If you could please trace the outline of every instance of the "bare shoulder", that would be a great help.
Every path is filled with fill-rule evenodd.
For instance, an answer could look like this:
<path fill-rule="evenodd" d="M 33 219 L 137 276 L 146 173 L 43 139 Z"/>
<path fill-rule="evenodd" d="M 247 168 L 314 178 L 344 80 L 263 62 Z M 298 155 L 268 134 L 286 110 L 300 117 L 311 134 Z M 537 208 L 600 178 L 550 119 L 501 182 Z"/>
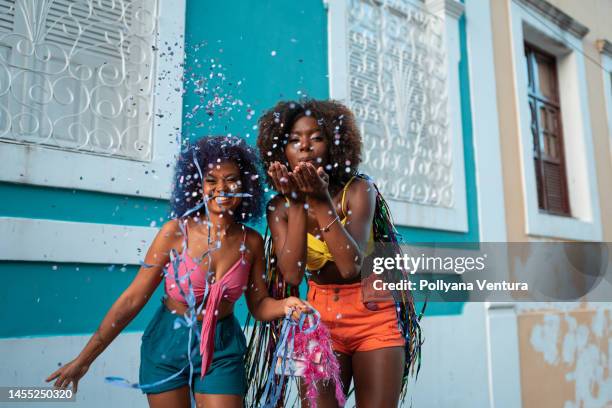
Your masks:
<path fill-rule="evenodd" d="M 376 190 L 374 185 L 371 179 L 362 177 L 356 177 L 351 183 L 347 192 L 347 198 L 350 204 L 352 202 L 353 204 L 363 202 L 374 202 L 376 195 Z"/>
<path fill-rule="evenodd" d="M 267 205 L 266 210 L 268 217 L 273 216 L 278 216 L 285 215 L 287 210 L 287 199 L 282 194 L 278 194 L 269 201 Z"/>
<path fill-rule="evenodd" d="M 172 219 L 163 224 L 160 230 L 157 235 L 156 241 L 161 245 L 168 248 L 168 249 L 174 247 L 177 242 L 182 242 L 183 237 L 183 233 L 178 219 Z"/>
<path fill-rule="evenodd" d="M 255 230 L 245 225 L 246 235 L 245 244 L 247 253 L 250 253 L 249 258 L 251 263 L 254 262 L 257 257 L 263 258 L 264 254 L 264 242 L 262 236 Z"/>
<path fill-rule="evenodd" d="M 182 236 L 181 228 L 179 223 L 179 219 L 173 219 L 169 220 L 163 224 L 159 232 L 165 235 L 176 235 L 181 234 Z"/>
<path fill-rule="evenodd" d="M 257 250 L 259 249 L 263 249 L 264 243 L 263 238 L 259 232 L 252 228 L 244 225 L 246 232 L 246 246 L 251 249 Z"/>

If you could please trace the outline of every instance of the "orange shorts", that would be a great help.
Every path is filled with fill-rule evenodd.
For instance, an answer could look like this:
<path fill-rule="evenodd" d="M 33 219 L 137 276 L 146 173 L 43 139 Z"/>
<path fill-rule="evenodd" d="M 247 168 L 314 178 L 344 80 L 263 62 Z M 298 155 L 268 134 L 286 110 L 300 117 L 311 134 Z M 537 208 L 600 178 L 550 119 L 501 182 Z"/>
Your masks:
<path fill-rule="evenodd" d="M 368 303 L 368 308 L 362 301 L 362 292 L 361 283 L 322 285 L 309 281 L 308 301 L 321 315 L 321 320 L 329 330 L 334 351 L 349 355 L 359 351 L 369 351 L 378 349 L 405 345 L 405 341 L 399 329 L 397 317 L 394 303 L 389 301 L 385 302 Z"/>

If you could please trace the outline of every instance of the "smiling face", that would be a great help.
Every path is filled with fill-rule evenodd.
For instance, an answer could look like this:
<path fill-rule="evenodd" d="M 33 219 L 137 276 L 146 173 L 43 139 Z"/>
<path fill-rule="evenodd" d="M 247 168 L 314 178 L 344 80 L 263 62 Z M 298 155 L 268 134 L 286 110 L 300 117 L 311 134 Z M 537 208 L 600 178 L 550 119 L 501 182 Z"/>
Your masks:
<path fill-rule="evenodd" d="M 203 195 L 208 198 L 208 210 L 212 213 L 217 214 L 235 210 L 241 204 L 241 197 L 230 196 L 233 193 L 242 193 L 242 186 L 239 167 L 232 161 L 223 161 L 225 162 L 215 163 L 204 176 Z"/>
<path fill-rule="evenodd" d="M 315 167 L 326 166 L 328 151 L 327 141 L 317 123 L 317 120 L 309 116 L 303 116 L 295 122 L 291 130 L 285 150 L 285 154 L 291 169 L 295 168 L 300 162 L 311 162 Z"/>

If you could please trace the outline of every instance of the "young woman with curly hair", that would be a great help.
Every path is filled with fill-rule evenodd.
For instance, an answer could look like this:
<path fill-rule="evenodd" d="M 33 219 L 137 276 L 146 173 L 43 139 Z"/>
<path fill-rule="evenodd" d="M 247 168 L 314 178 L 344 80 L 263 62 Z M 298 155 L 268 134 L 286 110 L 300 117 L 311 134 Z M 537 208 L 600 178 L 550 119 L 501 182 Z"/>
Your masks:
<path fill-rule="evenodd" d="M 142 309 L 160 283 L 164 281 L 165 295 L 160 306 L 144 332 L 141 347 L 140 388 L 146 393 L 151 407 L 190 407 L 193 395 L 198 406 L 215 407 L 242 407 L 246 388 L 244 359 L 246 343 L 241 327 L 233 313 L 235 303 L 245 290 L 248 308 L 257 319 L 274 320 L 293 312 L 297 314 L 307 309 L 304 302 L 294 297 L 278 301 L 269 297 L 262 276 L 264 269 L 264 247 L 261 235 L 242 224 L 261 215 L 263 195 L 257 155 L 243 140 L 232 137 L 206 137 L 185 148 L 178 160 L 172 204 L 174 218 L 165 223 L 153 241 L 135 279 L 110 308 L 98 329 L 78 356 L 49 376 L 46 381 L 54 381 L 55 387 L 66 388 L 71 382 L 75 393 L 79 381 L 97 357 Z"/>
<path fill-rule="evenodd" d="M 411 329 L 403 331 L 394 302 L 364 303 L 361 292 L 361 269 L 364 258 L 372 249 L 373 241 L 396 234 L 392 226 L 383 235 L 376 221 L 388 216 L 388 209 L 373 183 L 366 177 L 357 174 L 361 158 L 361 137 L 352 112 L 339 102 L 327 100 L 308 100 L 301 102 L 291 101 L 279 103 L 260 118 L 258 144 L 270 183 L 279 193 L 268 205 L 267 217 L 273 246 L 274 264 L 287 284 L 297 286 L 308 272 L 308 300 L 321 314 L 321 321 L 329 328 L 333 347 L 339 358 L 343 386 L 346 393 L 353 379 L 357 407 L 396 407 L 402 391 L 406 371 L 420 347 L 420 333 L 414 340 L 408 337 L 418 332 L 418 320 L 414 320 L 414 308 L 410 302 Z M 322 407 L 337 407 L 333 387 L 321 384 L 318 403 Z M 306 402 L 302 389 L 302 404 Z"/>

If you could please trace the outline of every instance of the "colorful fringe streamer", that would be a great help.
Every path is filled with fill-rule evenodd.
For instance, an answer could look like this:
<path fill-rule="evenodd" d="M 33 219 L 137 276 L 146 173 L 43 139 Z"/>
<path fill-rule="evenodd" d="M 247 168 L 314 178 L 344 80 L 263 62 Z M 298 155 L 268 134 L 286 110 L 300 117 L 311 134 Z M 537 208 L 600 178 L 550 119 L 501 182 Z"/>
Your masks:
<path fill-rule="evenodd" d="M 425 301 L 417 316 L 413 297 L 410 291 L 393 291 L 400 330 L 405 339 L 405 366 L 400 401 L 403 401 L 407 394 L 408 377 L 412 373 L 417 379 L 421 364 L 421 350 L 423 341 L 420 321 L 424 315 L 427 302 Z M 400 236 L 394 225 L 388 205 L 372 179 L 365 175 L 360 174 L 359 177 L 368 181 L 376 189 L 376 203 L 373 224 L 375 242 L 391 245 L 393 254 L 401 254 Z M 405 271 L 401 271 L 402 276 L 387 276 L 387 281 L 396 282 L 402 279 L 408 280 L 409 274 Z"/>
<path fill-rule="evenodd" d="M 249 312 L 245 324 L 245 335 L 249 338 L 246 357 L 247 380 L 248 388 L 244 406 L 251 407 L 259 407 L 259 404 L 263 399 L 267 381 L 265 374 L 274 369 L 274 353 L 280 341 L 283 330 L 288 325 L 285 319 L 267 322 L 257 321 Z M 298 287 L 286 283 L 280 274 L 276 272 L 274 252 L 272 242 L 269 235 L 269 229 L 266 229 L 265 238 L 265 245 L 266 273 L 265 278 L 269 295 L 275 299 L 282 299 L 292 296 L 299 297 Z M 285 389 L 283 385 L 280 390 L 277 406 L 285 406 Z M 248 327 L 252 328 L 249 334 Z"/>

